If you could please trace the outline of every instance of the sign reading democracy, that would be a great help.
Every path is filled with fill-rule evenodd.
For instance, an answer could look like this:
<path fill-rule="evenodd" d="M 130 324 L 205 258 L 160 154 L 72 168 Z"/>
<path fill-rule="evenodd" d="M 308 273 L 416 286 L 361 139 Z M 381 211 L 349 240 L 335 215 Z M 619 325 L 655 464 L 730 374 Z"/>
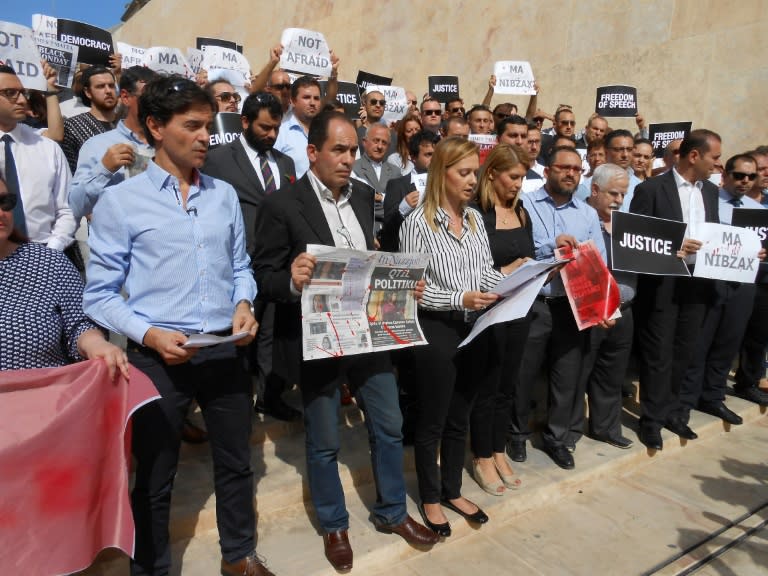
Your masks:
<path fill-rule="evenodd" d="M 388 86 L 392 84 L 392 78 L 378 75 L 359 70 L 356 81 L 361 95 L 368 91 L 368 86 Z"/>
<path fill-rule="evenodd" d="M 229 144 L 238 138 L 242 132 L 242 123 L 240 114 L 232 112 L 221 112 L 216 114 L 214 121 L 214 125 L 209 138 L 209 148 L 212 149 L 224 144 Z"/>
<path fill-rule="evenodd" d="M 494 74 L 496 81 L 494 92 L 498 94 L 517 94 L 532 95 L 536 93 L 534 86 L 535 80 L 530 63 L 526 61 L 497 61 L 494 65 Z"/>
<path fill-rule="evenodd" d="M 189 78 L 193 76 L 192 72 L 183 54 L 178 48 L 162 46 L 149 47 L 145 52 L 145 60 L 144 65 L 158 73 L 167 74 L 178 74 Z"/>
<path fill-rule="evenodd" d="M 750 229 L 711 223 L 701 223 L 696 225 L 696 238 L 703 243 L 696 256 L 696 263 L 693 274 L 694 277 L 707 278 L 746 283 L 754 283 L 758 271 L 759 263 L 758 254 L 761 248 L 760 239 L 757 232 Z"/>
<path fill-rule="evenodd" d="M 65 43 L 74 45 L 79 47 L 79 61 L 88 64 L 109 66 L 109 57 L 114 53 L 112 34 L 108 31 L 88 24 L 75 21 L 63 19 L 57 19 L 57 40 Z"/>
<path fill-rule="evenodd" d="M 666 147 L 674 140 L 682 140 L 690 133 L 692 126 L 692 122 L 676 122 L 672 123 L 649 124 L 649 138 L 653 144 L 654 156 L 658 158 L 662 158 Z"/>
<path fill-rule="evenodd" d="M 452 100 L 459 98 L 459 81 L 457 76 L 428 76 L 428 92 L 431 97 L 444 104 Z"/>
<path fill-rule="evenodd" d="M 40 55 L 35 42 L 32 29 L 18 24 L 0 21 L 0 63 L 12 67 L 24 88 L 43 91 L 47 90 L 47 83 L 40 62 Z"/>
<path fill-rule="evenodd" d="M 684 222 L 675 221 L 617 211 L 612 211 L 611 259 L 613 270 L 641 273 L 655 275 L 678 276 L 691 276 L 683 260 L 677 257 L 677 251 L 682 245 L 687 226 Z"/>
<path fill-rule="evenodd" d="M 768 209 L 763 209 L 757 208 L 753 209 L 745 208 L 734 208 L 731 222 L 732 226 L 744 228 L 748 228 L 756 232 L 764 248 L 768 249 Z"/>
<path fill-rule="evenodd" d="M 367 92 L 377 91 L 383 94 L 386 102 L 384 113 L 382 117 L 382 123 L 388 125 L 401 119 L 405 114 L 408 108 L 407 98 L 403 87 L 391 86 L 382 86 L 368 85 Z"/>
<path fill-rule="evenodd" d="M 144 66 L 146 49 L 138 47 L 119 41 L 116 43 L 118 52 L 122 55 L 122 68 L 126 69 L 133 66 Z"/>
<path fill-rule="evenodd" d="M 637 97 L 637 91 L 634 87 L 619 85 L 597 87 L 595 112 L 606 117 L 632 117 L 636 116 L 638 112 Z"/>
<path fill-rule="evenodd" d="M 42 36 L 37 36 L 37 45 L 41 58 L 47 62 L 56 72 L 57 77 L 56 81 L 56 85 L 60 87 L 71 87 L 73 83 L 74 77 L 76 71 L 79 47 L 75 46 Z"/>
<path fill-rule="evenodd" d="M 280 66 L 284 69 L 317 76 L 330 76 L 332 69 L 330 51 L 322 33 L 310 30 L 298 28 L 288 28 L 282 31 L 281 40 L 283 50 L 280 60 Z"/>

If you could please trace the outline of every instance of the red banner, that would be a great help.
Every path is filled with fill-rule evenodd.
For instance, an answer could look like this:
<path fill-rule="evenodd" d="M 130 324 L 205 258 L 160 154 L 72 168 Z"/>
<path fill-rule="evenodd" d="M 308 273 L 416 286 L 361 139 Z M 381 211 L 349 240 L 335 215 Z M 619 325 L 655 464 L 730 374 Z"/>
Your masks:
<path fill-rule="evenodd" d="M 48 575 L 67 574 L 86 569 L 100 550 L 113 546 L 132 556 L 134 545 L 134 527 L 128 492 L 128 467 L 130 452 L 129 418 L 136 409 L 159 396 L 151 381 L 141 372 L 131 367 L 131 381 L 109 379 L 104 361 L 95 360 L 57 368 L 0 372 L 0 573 Z"/>

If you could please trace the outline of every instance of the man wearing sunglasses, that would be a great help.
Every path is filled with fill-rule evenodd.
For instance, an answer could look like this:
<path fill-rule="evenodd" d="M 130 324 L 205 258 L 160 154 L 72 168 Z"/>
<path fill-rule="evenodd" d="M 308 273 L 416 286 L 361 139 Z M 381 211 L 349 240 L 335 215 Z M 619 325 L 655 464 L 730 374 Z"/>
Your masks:
<path fill-rule="evenodd" d="M 451 117 L 464 117 L 466 112 L 463 99 L 459 98 L 455 98 L 455 99 L 448 101 L 445 106 L 445 110 L 443 116 L 443 120 L 446 120 Z"/>
<path fill-rule="evenodd" d="M 240 103 L 242 97 L 230 83 L 224 80 L 214 80 L 206 85 L 205 89 L 214 97 L 218 107 L 218 112 L 230 112 L 234 113 L 238 112 Z"/>
<path fill-rule="evenodd" d="M 421 104 L 420 113 L 421 111 L 421 120 L 423 129 L 436 133 L 440 132 L 442 117 L 442 109 L 439 101 L 432 98 L 426 98 Z"/>

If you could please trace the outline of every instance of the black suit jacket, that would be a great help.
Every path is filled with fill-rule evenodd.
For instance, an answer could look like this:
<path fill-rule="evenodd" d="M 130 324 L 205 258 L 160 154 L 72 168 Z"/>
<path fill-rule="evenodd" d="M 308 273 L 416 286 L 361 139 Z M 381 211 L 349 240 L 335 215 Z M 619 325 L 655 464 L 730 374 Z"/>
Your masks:
<path fill-rule="evenodd" d="M 204 165 L 201 171 L 206 174 L 225 181 L 234 187 L 238 195 L 242 211 L 246 233 L 246 246 L 248 254 L 252 256 L 257 236 L 254 233 L 255 222 L 261 204 L 266 196 L 264 189 L 239 139 L 218 147 L 209 151 Z M 279 169 L 280 178 L 279 189 L 295 181 L 296 177 L 294 163 L 291 158 L 276 150 L 272 150 Z"/>
<path fill-rule="evenodd" d="M 404 219 L 399 209 L 400 204 L 405 197 L 415 189 L 412 184 L 410 174 L 390 180 L 387 184 L 383 207 L 383 224 L 380 236 L 381 247 L 382 251 L 397 252 L 399 249 L 399 230 Z"/>
<path fill-rule="evenodd" d="M 258 240 L 253 256 L 253 266 L 259 290 L 259 298 L 275 302 L 275 315 L 273 357 L 273 370 L 288 382 L 301 384 L 306 399 L 306 393 L 318 393 L 330 385 L 335 385 L 343 365 L 353 386 L 358 384 L 373 372 L 391 369 L 387 353 L 368 354 L 349 357 L 350 362 L 344 363 L 337 359 L 302 361 L 302 336 L 300 299 L 291 293 L 291 264 L 298 255 L 305 251 L 308 244 L 334 245 L 334 240 L 319 201 L 310 183 L 308 175 L 304 175 L 299 181 L 276 194 L 266 197 L 257 216 L 255 234 Z M 366 237 L 367 250 L 373 250 L 373 214 L 374 192 L 369 187 L 352 179 L 351 206 Z M 311 377 L 302 378 L 302 372 L 307 372 Z"/>

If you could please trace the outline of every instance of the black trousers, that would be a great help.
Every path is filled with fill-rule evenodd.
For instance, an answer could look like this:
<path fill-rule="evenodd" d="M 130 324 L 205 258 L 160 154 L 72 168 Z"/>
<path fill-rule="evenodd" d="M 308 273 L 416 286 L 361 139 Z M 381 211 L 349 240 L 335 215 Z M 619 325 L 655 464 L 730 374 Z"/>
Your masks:
<path fill-rule="evenodd" d="M 758 386 L 761 378 L 765 377 L 765 354 L 768 343 L 768 284 L 757 284 L 756 293 L 752 311 L 742 343 L 739 355 L 739 367 L 736 374 L 736 388 L 744 389 Z"/>
<path fill-rule="evenodd" d="M 222 555 L 226 561 L 235 562 L 248 555 L 255 547 L 255 514 L 253 504 L 253 475 L 250 459 L 251 409 L 251 384 L 244 368 L 242 352 L 232 344 L 202 349 L 188 362 L 175 366 L 167 366 L 155 351 L 129 342 L 128 351 L 129 361 L 151 379 L 163 398 L 139 409 L 133 417 L 132 449 L 136 459 L 135 484 L 131 497 L 136 530 L 136 548 L 130 571 L 134 575 L 165 575 L 169 573 L 171 558 L 169 535 L 169 521 L 172 490 L 177 469 L 182 426 L 191 400 L 197 400 L 205 421 L 213 457 L 217 523 Z"/>

